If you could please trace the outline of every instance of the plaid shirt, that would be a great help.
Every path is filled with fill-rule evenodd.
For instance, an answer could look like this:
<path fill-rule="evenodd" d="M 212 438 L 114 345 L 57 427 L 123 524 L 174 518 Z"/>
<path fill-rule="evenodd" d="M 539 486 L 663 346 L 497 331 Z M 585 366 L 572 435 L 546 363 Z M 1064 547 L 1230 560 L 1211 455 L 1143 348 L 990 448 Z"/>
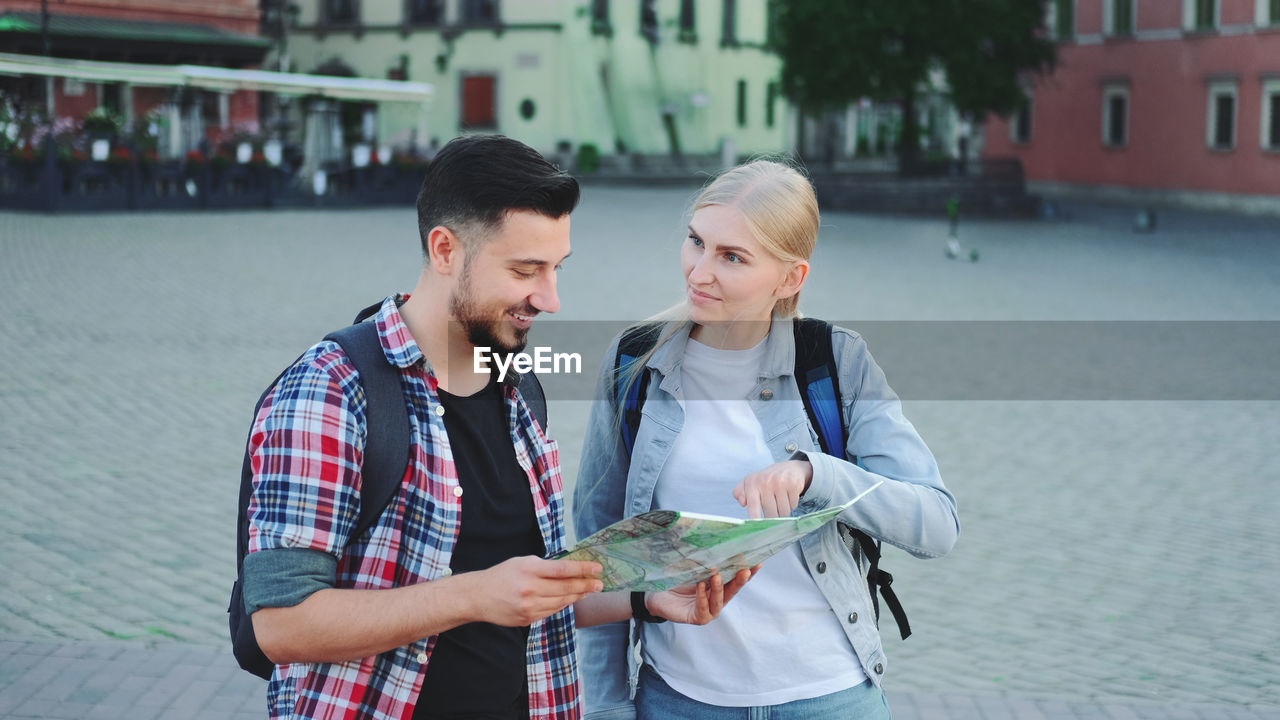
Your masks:
<path fill-rule="evenodd" d="M 437 393 L 438 382 L 406 327 L 391 296 L 374 317 L 387 359 L 401 369 L 412 432 L 410 467 L 399 491 L 368 534 L 350 542 L 357 521 L 366 418 L 365 399 L 353 366 L 336 343 L 324 341 L 313 347 L 286 373 L 263 404 L 250 439 L 255 487 L 249 506 L 251 552 L 277 548 L 303 548 L 324 551 L 338 558 L 336 587 L 370 589 L 400 587 L 447 576 L 460 525 L 461 499 L 454 494 L 459 485 Z M 351 718 L 410 719 L 435 643 L 435 636 L 378 655 L 342 663 L 298 663 L 276 667 L 268 687 L 268 704 L 271 718 Z M 581 716 L 572 606 L 531 626 L 526 654 L 530 720 L 559 720 Z M 520 466 L 527 473 L 538 523 L 548 555 L 564 549 L 566 540 L 561 476 L 556 443 L 543 434 L 511 384 L 504 388 L 511 436 Z"/>

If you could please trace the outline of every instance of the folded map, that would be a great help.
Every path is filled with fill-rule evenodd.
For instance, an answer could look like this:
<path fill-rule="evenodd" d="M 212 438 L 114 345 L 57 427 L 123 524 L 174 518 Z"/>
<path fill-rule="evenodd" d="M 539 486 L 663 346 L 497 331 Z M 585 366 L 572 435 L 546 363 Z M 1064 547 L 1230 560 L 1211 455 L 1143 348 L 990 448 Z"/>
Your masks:
<path fill-rule="evenodd" d="M 743 569 L 752 567 L 836 519 L 845 510 L 884 482 L 880 481 L 846 503 L 800 516 L 751 520 L 666 510 L 655 510 L 622 520 L 595 533 L 553 558 L 599 562 L 603 567 L 604 591 L 661 591 L 689 585 L 710 578 L 714 569 L 727 579 Z"/>

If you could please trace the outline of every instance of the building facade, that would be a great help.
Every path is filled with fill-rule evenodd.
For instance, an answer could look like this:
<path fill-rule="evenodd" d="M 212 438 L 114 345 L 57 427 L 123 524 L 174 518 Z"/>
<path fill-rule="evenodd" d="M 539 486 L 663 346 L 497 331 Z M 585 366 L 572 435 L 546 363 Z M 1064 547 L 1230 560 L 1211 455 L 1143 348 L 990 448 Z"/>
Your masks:
<path fill-rule="evenodd" d="M 336 73 L 427 82 L 439 89 L 429 111 L 428 137 L 419 137 L 415 122 L 393 106 L 338 109 L 347 140 L 394 147 L 431 145 L 468 132 L 496 132 L 515 137 L 549 155 L 592 145 L 602 154 L 680 155 L 721 153 L 726 146 L 737 155 L 784 150 L 792 117 L 778 85 L 780 62 L 766 47 L 766 0 L 297 0 L 300 11 L 288 39 L 288 65 L 296 71 Z"/>
<path fill-rule="evenodd" d="M 0 0 L 0 52 L 56 58 L 173 66 L 185 64 L 232 68 L 251 68 L 259 66 L 273 43 L 260 35 L 260 11 L 258 0 L 79 0 Z M 121 133 L 148 132 L 156 136 L 161 154 L 175 157 L 236 126 L 255 125 L 259 117 L 258 92 L 221 92 L 140 85 L 136 87 L 128 82 L 86 82 L 70 77 L 0 77 L 0 95 L 26 112 L 49 120 L 79 121 L 100 108 L 115 119 Z M 138 131 L 139 122 L 150 126 Z"/>
<path fill-rule="evenodd" d="M 1019 157 L 1034 188 L 1047 192 L 1175 202 L 1200 206 L 1280 211 L 1280 0 L 1057 0 L 1049 5 L 1048 27 L 1060 40 L 1057 69 L 1028 84 L 1029 106 L 1013 117 L 990 120 L 985 127 L 985 155 Z"/>

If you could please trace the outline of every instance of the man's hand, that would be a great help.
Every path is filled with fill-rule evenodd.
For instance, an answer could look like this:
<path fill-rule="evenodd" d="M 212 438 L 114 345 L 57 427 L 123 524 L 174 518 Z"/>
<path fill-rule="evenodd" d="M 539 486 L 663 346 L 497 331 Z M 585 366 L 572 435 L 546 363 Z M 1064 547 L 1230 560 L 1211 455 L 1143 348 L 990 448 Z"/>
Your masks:
<path fill-rule="evenodd" d="M 761 567 L 757 566 L 739 571 L 727 586 L 716 570 L 710 579 L 694 585 L 658 593 L 646 593 L 646 606 L 651 613 L 675 622 L 699 625 L 704 625 L 717 618 L 723 608 L 754 575 Z"/>
<path fill-rule="evenodd" d="M 603 584 L 599 578 L 603 568 L 597 563 L 563 560 L 548 560 L 531 556 L 510 559 L 486 570 L 462 574 L 456 577 L 475 583 L 473 601 L 475 605 L 474 620 L 513 627 L 530 625 L 563 609 L 591 593 L 602 591 Z"/>
<path fill-rule="evenodd" d="M 772 518 L 789 516 L 799 503 L 800 496 L 807 490 L 812 479 L 812 466 L 807 460 L 788 460 L 771 465 L 759 471 L 746 475 L 733 491 L 734 498 L 748 510 L 748 516 L 753 519 L 764 517 Z"/>

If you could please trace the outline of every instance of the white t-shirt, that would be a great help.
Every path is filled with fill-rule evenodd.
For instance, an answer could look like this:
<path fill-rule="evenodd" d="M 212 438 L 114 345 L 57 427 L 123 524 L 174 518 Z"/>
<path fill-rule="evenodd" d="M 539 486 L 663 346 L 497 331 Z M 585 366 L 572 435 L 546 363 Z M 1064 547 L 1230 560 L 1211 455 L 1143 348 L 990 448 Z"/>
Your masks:
<path fill-rule="evenodd" d="M 743 707 L 778 704 L 832 693 L 858 685 L 867 679 L 841 626 L 805 566 L 798 543 L 767 560 L 755 578 L 726 606 L 718 619 L 704 626 L 670 623 L 643 625 L 643 657 L 672 688 L 689 697 L 708 704 Z M 744 476 L 774 463 L 760 424 L 746 400 L 756 386 L 765 352 L 764 342 L 749 350 L 731 351 L 716 349 L 689 339 L 682 369 L 685 421 L 655 485 L 654 508 L 747 518 L 746 510 L 733 498 L 732 491 Z"/>

